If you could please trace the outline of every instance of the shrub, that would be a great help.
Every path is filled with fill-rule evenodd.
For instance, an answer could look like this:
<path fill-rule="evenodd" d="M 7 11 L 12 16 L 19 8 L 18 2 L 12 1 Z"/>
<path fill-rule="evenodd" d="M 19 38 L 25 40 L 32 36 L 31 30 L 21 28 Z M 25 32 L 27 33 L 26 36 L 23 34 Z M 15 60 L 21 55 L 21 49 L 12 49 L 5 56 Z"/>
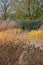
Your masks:
<path fill-rule="evenodd" d="M 19 26 L 21 29 L 28 30 L 35 30 L 39 29 L 39 28 L 41 24 L 41 22 L 39 21 L 23 21 L 21 22 L 20 22 Z"/>
<path fill-rule="evenodd" d="M 20 28 L 25 29 L 26 27 L 26 22 L 21 22 L 20 24 Z"/>

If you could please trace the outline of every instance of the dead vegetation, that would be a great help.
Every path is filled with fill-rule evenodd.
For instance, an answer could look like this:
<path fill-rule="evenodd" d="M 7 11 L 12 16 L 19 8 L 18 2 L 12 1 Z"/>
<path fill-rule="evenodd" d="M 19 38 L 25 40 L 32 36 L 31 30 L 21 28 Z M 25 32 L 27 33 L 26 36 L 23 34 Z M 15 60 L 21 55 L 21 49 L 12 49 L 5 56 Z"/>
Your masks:
<path fill-rule="evenodd" d="M 0 21 L 0 31 L 4 30 L 9 29 L 17 28 L 18 24 L 18 22 L 14 21 L 10 21 L 9 19 L 5 21 L 1 20 Z"/>
<path fill-rule="evenodd" d="M 39 30 L 36 31 L 26 32 L 27 31 L 23 32 L 23 30 L 19 29 L 7 29 L 9 30 L 1 31 L 0 32 L 0 65 L 43 65 L 43 31 L 41 30 L 37 31 Z"/>
<path fill-rule="evenodd" d="M 36 47 L 39 46 L 41 47 L 42 46 L 43 48 L 43 30 L 39 30 L 38 32 L 38 30 L 36 31 L 34 30 L 30 32 L 27 32 L 20 29 L 15 29 L 17 28 L 13 29 L 8 29 L 4 31 L 0 31 L 0 43 L 3 42 L 1 43 L 10 42 L 8 41 L 15 43 L 21 43 L 21 42 L 28 45 L 30 45 L 28 44 L 34 45 L 35 43 Z"/>
<path fill-rule="evenodd" d="M 13 43 L 9 42 L 9 44 L 5 44 L 7 43 L 0 45 L 0 65 L 43 65 L 43 50 L 41 49 L 39 48 L 41 47 L 37 47 L 37 48 L 33 45 L 34 46 L 30 45 L 29 46 L 22 44 L 22 43 L 18 45 Z"/>

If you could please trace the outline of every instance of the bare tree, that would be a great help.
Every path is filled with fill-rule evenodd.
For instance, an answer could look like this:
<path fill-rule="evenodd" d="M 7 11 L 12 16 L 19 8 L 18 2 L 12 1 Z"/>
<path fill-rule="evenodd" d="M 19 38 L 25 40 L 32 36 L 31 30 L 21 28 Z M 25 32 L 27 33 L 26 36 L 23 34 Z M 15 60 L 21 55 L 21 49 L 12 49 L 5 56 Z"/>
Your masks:
<path fill-rule="evenodd" d="M 10 0 L 1 0 L 1 2 L 0 6 L 2 10 L 2 16 L 3 20 L 6 20 L 8 16 L 8 12 L 10 5 Z"/>

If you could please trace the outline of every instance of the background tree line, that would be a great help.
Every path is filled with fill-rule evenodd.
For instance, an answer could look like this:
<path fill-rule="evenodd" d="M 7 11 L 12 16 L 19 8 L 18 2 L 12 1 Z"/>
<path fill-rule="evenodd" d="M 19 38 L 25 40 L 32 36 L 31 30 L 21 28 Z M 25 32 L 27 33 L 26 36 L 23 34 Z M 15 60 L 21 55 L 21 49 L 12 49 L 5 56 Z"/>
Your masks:
<path fill-rule="evenodd" d="M 4 20 L 6 20 L 8 16 L 10 17 L 11 19 L 14 19 L 14 20 L 34 20 L 34 19 L 42 19 L 43 18 L 43 1 L 40 0 L 12 0 L 12 1 L 10 0 L 10 1 L 9 0 L 1 0 L 1 3 L 0 5 L 3 12 L 2 14 L 2 17 Z M 12 1 L 15 3 L 12 3 Z M 11 3 L 14 5 L 11 5 Z M 10 13 L 11 12 L 11 13 Z M 10 14 L 10 15 L 9 15 Z"/>

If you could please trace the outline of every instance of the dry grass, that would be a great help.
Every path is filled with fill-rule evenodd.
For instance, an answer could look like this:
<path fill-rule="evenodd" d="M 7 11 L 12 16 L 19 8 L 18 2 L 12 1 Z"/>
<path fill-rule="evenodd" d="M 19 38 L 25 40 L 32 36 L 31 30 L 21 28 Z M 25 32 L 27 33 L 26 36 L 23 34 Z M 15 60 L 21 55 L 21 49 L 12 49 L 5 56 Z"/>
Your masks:
<path fill-rule="evenodd" d="M 2 42 L 6 43 L 4 42 L 10 42 L 8 41 L 13 42 L 14 42 L 16 38 L 16 36 L 22 32 L 22 30 L 18 29 L 8 29 L 4 31 L 1 31 L 0 34 L 0 42 L 4 43 Z"/>
<path fill-rule="evenodd" d="M 20 29 L 9 29 L 5 31 L 0 31 L 0 65 L 43 65 L 43 49 L 38 46 L 40 46 L 43 45 L 43 31 L 41 30 L 37 31 L 25 32 L 24 32 Z M 37 45 L 38 47 L 34 46 Z M 36 45 L 34 45 L 34 44 L 35 44 Z"/>
<path fill-rule="evenodd" d="M 24 32 L 17 36 L 17 38 L 21 40 L 23 42 L 27 44 L 35 45 L 34 44 L 37 46 L 43 46 L 43 30 L 34 30 L 30 32 Z"/>
<path fill-rule="evenodd" d="M 5 31 L 1 31 L 0 34 L 0 42 L 3 42 L 1 43 L 5 42 L 9 42 L 10 41 L 11 42 L 18 43 L 22 42 L 28 44 L 28 43 L 31 44 L 35 44 L 37 46 L 43 46 L 43 30 L 41 30 L 37 31 L 39 30 L 35 31 L 36 30 L 29 32 L 24 32 L 20 29 L 9 29 Z"/>

